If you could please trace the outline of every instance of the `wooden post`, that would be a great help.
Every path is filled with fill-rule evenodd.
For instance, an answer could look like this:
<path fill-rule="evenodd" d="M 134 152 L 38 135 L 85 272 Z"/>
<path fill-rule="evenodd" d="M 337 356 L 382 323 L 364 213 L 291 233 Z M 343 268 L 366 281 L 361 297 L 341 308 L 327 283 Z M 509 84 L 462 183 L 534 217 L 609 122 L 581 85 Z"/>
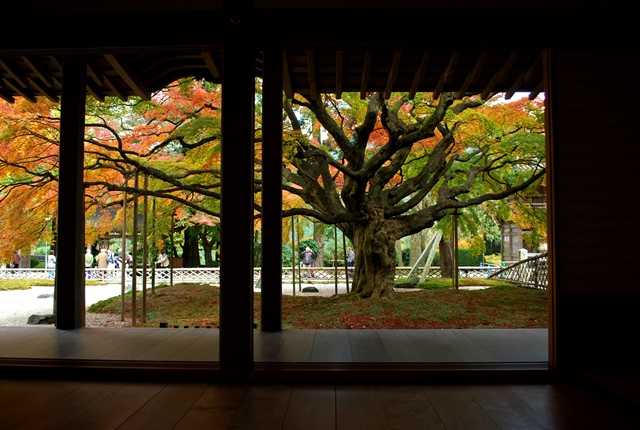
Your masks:
<path fill-rule="evenodd" d="M 228 25 L 238 26 L 229 32 L 223 48 L 222 133 L 222 154 L 221 161 L 222 173 L 221 196 L 221 247 L 225 252 L 225 265 L 220 270 L 220 290 L 221 298 L 219 345 L 221 374 L 236 381 L 252 369 L 253 362 L 254 313 L 253 308 L 253 263 L 254 187 L 255 174 L 254 156 L 255 98 L 255 51 L 248 36 L 244 32 L 245 21 L 240 18 L 233 18 Z"/>
<path fill-rule="evenodd" d="M 132 298 L 132 326 L 137 326 L 137 260 L 138 238 L 138 221 L 137 217 L 138 213 L 138 200 L 139 174 L 137 170 L 136 170 L 134 178 L 133 210 L 133 218 L 132 222 L 133 226 L 132 239 L 132 292 L 131 290 Z"/>
<path fill-rule="evenodd" d="M 125 306 L 126 284 L 126 240 L 127 218 L 127 193 L 126 188 L 128 185 L 128 179 L 126 176 L 124 180 L 124 185 L 125 189 L 123 193 L 122 214 L 122 239 L 121 250 L 121 321 L 125 321 Z"/>
<path fill-rule="evenodd" d="M 283 55 L 281 51 L 266 50 L 264 54 L 263 105 L 262 121 L 263 125 L 262 160 L 262 263 L 261 268 L 262 330 L 273 332 L 282 330 L 282 176 L 282 106 L 283 94 L 282 85 Z"/>
<path fill-rule="evenodd" d="M 64 216 L 59 216 L 53 220 L 56 226 L 58 236 L 64 240 L 56 241 L 56 257 L 54 297 L 54 311 L 56 315 L 56 328 L 61 329 L 72 329 L 85 327 L 85 271 L 84 262 L 85 236 L 85 214 L 83 176 L 84 168 L 84 135 L 86 88 L 86 61 L 84 57 L 76 56 L 64 56 L 62 60 L 62 88 L 61 103 L 58 196 L 58 213 L 64 210 Z"/>
<path fill-rule="evenodd" d="M 334 223 L 334 251 L 333 255 L 334 263 L 334 271 L 335 291 L 336 296 L 338 293 L 338 283 L 337 262 L 338 250 L 337 231 L 337 227 Z"/>
<path fill-rule="evenodd" d="M 142 323 L 146 322 L 146 298 L 147 276 L 148 254 L 147 228 L 148 218 L 148 197 L 147 193 L 148 189 L 148 174 L 144 172 L 144 181 L 143 185 L 145 193 L 143 199 L 143 230 L 142 234 L 143 246 L 143 257 L 142 280 Z"/>
<path fill-rule="evenodd" d="M 294 297 L 296 294 L 296 256 L 295 233 L 295 216 L 291 216 L 291 237 L 292 259 L 292 293 Z M 299 275 L 301 276 L 301 272 Z"/>
<path fill-rule="evenodd" d="M 453 214 L 453 220 L 452 224 L 453 230 L 453 246 L 452 255 L 453 271 L 452 275 L 453 281 L 453 285 L 454 289 L 459 289 L 458 257 L 458 224 L 457 220 L 458 216 L 458 212 L 456 208 Z"/>

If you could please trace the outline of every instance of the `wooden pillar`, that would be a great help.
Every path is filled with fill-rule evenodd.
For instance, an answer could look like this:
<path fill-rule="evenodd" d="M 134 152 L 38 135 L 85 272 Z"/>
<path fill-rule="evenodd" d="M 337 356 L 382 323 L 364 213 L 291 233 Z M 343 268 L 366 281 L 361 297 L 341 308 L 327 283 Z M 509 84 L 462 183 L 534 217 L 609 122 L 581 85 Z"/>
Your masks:
<path fill-rule="evenodd" d="M 263 100 L 262 185 L 262 265 L 261 269 L 262 279 L 261 285 L 262 291 L 262 330 L 272 332 L 281 331 L 282 327 L 282 182 L 282 110 L 283 92 L 282 88 L 283 80 L 283 60 L 281 51 L 265 51 L 264 56 Z"/>
<path fill-rule="evenodd" d="M 58 207 L 56 253 L 57 258 L 55 283 L 56 325 L 57 329 L 72 329 L 85 327 L 85 279 L 84 275 L 85 219 L 83 176 L 83 165 L 84 145 L 86 60 L 79 56 L 64 56 L 62 67 L 62 82 L 61 103 Z M 64 216 L 60 216 L 63 209 Z"/>
<path fill-rule="evenodd" d="M 254 156 L 253 135 L 254 131 L 255 63 L 255 54 L 248 38 L 233 33 L 224 46 L 224 61 L 222 97 L 222 152 L 221 215 L 221 252 L 225 254 L 225 262 L 221 264 L 220 273 L 221 302 L 220 319 L 220 367 L 224 377 L 235 380 L 242 378 L 253 367 L 253 209 Z"/>

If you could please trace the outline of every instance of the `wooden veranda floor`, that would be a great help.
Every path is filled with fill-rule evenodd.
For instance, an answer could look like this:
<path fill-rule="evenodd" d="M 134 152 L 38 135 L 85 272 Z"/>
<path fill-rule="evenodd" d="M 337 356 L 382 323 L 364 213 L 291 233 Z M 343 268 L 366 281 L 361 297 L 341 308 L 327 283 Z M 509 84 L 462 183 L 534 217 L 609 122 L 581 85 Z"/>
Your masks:
<path fill-rule="evenodd" d="M 256 330 L 254 336 L 254 360 L 256 369 L 283 379 L 286 371 L 296 368 L 298 377 L 304 371 L 306 378 L 313 379 L 313 371 L 319 379 L 326 378 L 326 371 L 351 370 L 365 378 L 368 372 L 375 372 L 380 376 L 386 371 L 402 370 L 408 379 L 412 373 L 426 370 L 459 370 L 516 369 L 526 371 L 546 370 L 548 359 L 547 329 L 449 329 L 443 330 L 285 330 L 273 333 Z M 219 357 L 219 330 L 203 328 L 86 328 L 74 330 L 58 330 L 51 326 L 23 326 L 19 327 L 0 327 L 0 369 L 32 372 L 54 367 L 96 373 L 100 370 L 140 376 L 150 371 L 154 378 L 162 368 L 167 378 L 172 371 L 179 372 L 180 378 L 215 378 Z"/>
<path fill-rule="evenodd" d="M 255 378 L 245 383 L 228 383 L 215 377 L 218 367 L 218 329 L 92 328 L 64 331 L 49 327 L 18 327 L 0 327 L 0 429 L 54 429 L 85 428 L 110 430 L 131 428 L 176 429 L 343 429 L 356 430 L 437 428 L 442 429 L 579 429 L 596 428 L 637 429 L 639 421 L 636 404 L 629 404 L 580 381 L 552 380 L 547 372 L 547 329 L 481 330 L 288 330 L 277 333 L 254 331 Z"/>

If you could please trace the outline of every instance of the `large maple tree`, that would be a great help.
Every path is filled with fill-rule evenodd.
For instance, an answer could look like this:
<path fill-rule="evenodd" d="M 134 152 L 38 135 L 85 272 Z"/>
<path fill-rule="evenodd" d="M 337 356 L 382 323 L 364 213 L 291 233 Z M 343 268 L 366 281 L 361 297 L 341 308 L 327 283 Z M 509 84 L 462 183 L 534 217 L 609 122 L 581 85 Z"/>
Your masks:
<path fill-rule="evenodd" d="M 154 94 L 151 101 L 108 99 L 100 102 L 88 96 L 86 103 L 84 187 L 87 223 L 86 240 L 88 244 L 107 234 L 121 229 L 124 197 L 129 205 L 127 226 L 131 230 L 133 214 L 131 204 L 134 196 L 146 196 L 154 200 L 152 241 L 159 245 L 177 226 L 189 231 L 191 237 L 202 237 L 204 245 L 215 246 L 206 240 L 208 228 L 213 235 L 219 220 L 220 154 L 220 86 L 185 78 Z M 0 232 L 0 259 L 9 257 L 15 249 L 27 249 L 45 236 L 59 214 L 57 205 L 59 136 L 59 105 L 43 99 L 35 103 L 20 100 L 13 104 L 0 101 L 0 223 L 13 226 Z"/>
<path fill-rule="evenodd" d="M 326 94 L 317 98 L 301 95 L 285 106 L 290 125 L 285 141 L 284 190 L 305 200 L 305 206 L 284 211 L 285 215 L 299 214 L 315 218 L 327 224 L 336 224 L 354 245 L 356 256 L 354 291 L 365 297 L 392 298 L 396 259 L 394 246 L 397 240 L 431 227 L 455 211 L 512 196 L 540 183 L 545 176 L 544 131 L 540 103 L 522 103 L 508 107 L 503 104 L 491 104 L 476 97 L 466 97 L 458 101 L 454 93 L 443 93 L 436 101 L 428 94 L 422 94 L 412 100 L 399 93 L 386 100 L 381 92 L 360 99 L 357 94 L 344 95 L 340 100 Z M 316 121 L 327 132 L 326 138 L 318 139 L 312 128 Z"/>

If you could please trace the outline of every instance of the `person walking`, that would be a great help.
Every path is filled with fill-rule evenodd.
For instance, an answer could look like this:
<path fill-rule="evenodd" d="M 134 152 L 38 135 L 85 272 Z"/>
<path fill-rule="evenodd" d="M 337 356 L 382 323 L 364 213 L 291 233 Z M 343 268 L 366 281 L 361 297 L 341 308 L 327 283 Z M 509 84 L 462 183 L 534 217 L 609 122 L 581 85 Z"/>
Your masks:
<path fill-rule="evenodd" d="M 302 257 L 301 259 L 303 267 L 309 268 L 309 273 L 311 277 L 315 277 L 312 267 L 313 267 L 314 262 L 316 255 L 314 252 L 310 247 L 306 247 L 305 251 L 302 253 Z M 306 273 L 304 277 L 307 277 Z"/>

